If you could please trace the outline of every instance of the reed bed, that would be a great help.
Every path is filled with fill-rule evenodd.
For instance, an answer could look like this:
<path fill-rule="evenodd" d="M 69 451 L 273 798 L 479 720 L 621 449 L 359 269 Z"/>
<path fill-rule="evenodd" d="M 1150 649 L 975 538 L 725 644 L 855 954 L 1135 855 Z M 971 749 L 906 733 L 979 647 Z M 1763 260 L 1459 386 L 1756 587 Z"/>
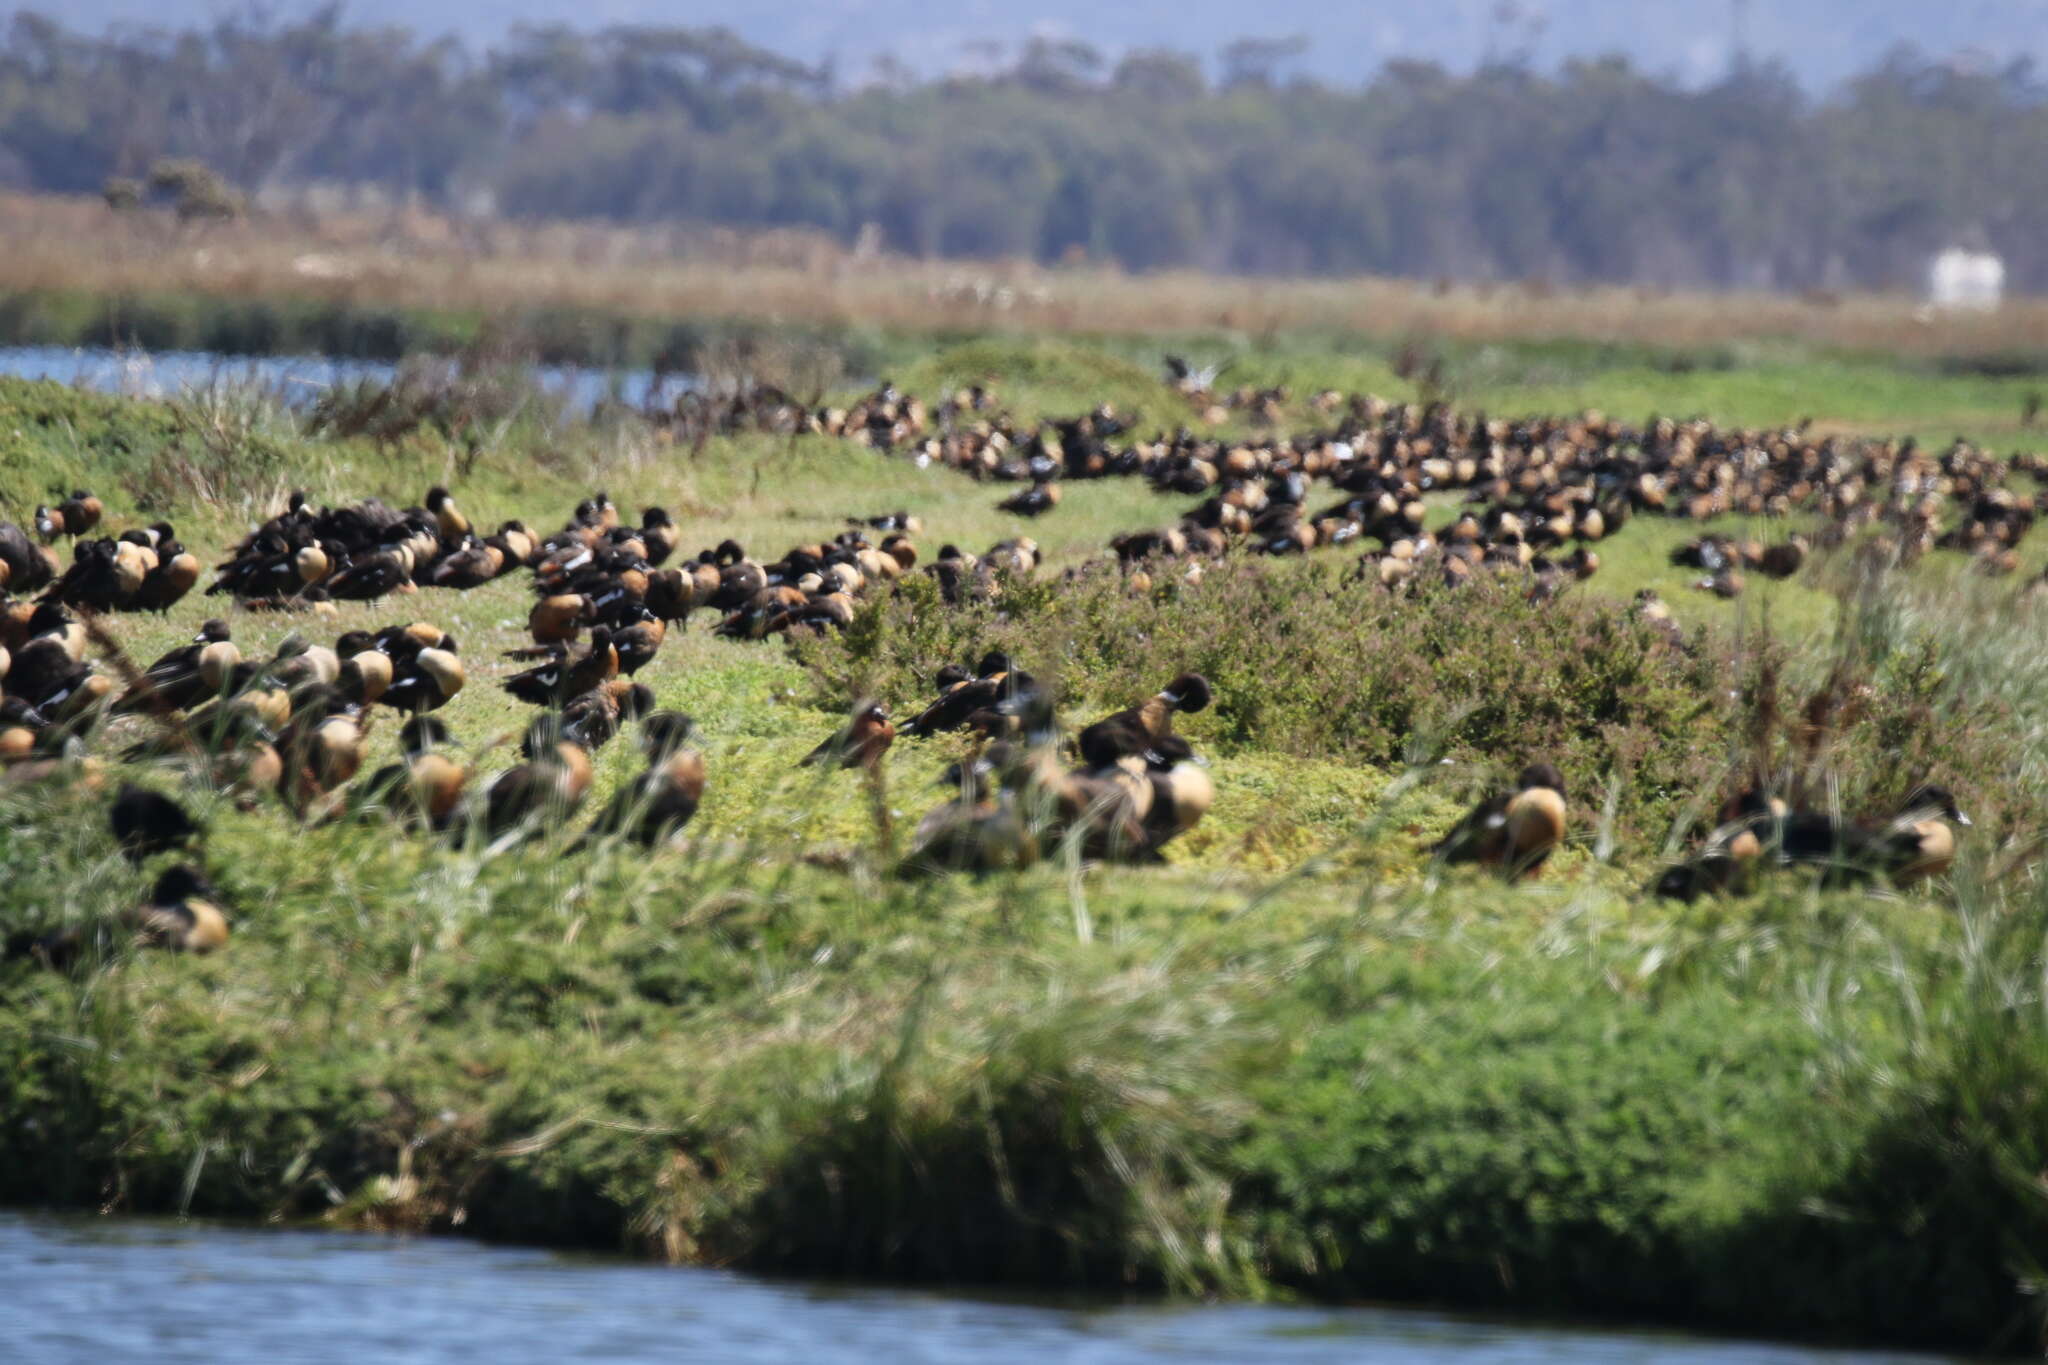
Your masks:
<path fill-rule="evenodd" d="M 1179 271 L 1137 275 L 1102 267 L 1051 268 L 1020 261 L 925 261 L 861 254 L 814 234 L 460 221 L 403 210 L 377 216 L 273 214 L 196 226 L 146 214 L 116 215 L 94 198 L 0 196 L 0 226 L 10 246 L 0 266 L 0 292 L 27 296 L 268 303 L 477 319 L 554 312 L 630 322 L 741 318 L 802 326 L 919 332 L 1125 335 L 1220 332 L 1257 339 L 1300 333 L 1391 339 L 1425 337 L 1472 343 L 1563 339 L 1674 350 L 1760 339 L 1923 357 L 1991 358 L 2012 366 L 2038 356 L 2048 332 L 2048 304 L 2023 298 L 1993 312 L 1935 311 L 1904 295 L 1704 294 L 1617 287 L 1557 288 L 1538 282 L 1492 284 L 1422 283 L 1385 279 L 1232 278 Z M 96 316 L 104 334 L 25 339 L 119 342 L 120 313 Z"/>

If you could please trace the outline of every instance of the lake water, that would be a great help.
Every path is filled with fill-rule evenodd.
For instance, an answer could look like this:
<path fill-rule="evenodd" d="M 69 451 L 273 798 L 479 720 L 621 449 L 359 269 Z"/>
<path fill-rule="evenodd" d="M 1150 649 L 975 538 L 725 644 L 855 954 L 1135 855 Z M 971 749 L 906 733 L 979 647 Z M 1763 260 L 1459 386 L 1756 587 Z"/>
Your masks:
<path fill-rule="evenodd" d="M 56 1365 L 136 1361 L 247 1365 L 466 1364 L 473 1362 L 789 1361 L 994 1362 L 1130 1365 L 1153 1362 L 1386 1362 L 1390 1365 L 1555 1365 L 1643 1362 L 1658 1365 L 1863 1365 L 1931 1358 L 1816 1350 L 1655 1334 L 1541 1328 L 1408 1311 L 1304 1307 L 1111 1304 L 963 1296 L 897 1289 L 821 1286 L 465 1242 L 143 1221 L 0 1214 L 0 1360 Z"/>
<path fill-rule="evenodd" d="M 0 347 L 0 375 L 50 380 L 73 386 L 134 397 L 159 398 L 217 383 L 255 383 L 278 393 L 295 406 L 310 403 L 324 388 L 361 379 L 388 380 L 396 372 L 393 363 L 314 356 L 231 356 L 195 351 L 139 352 L 51 347 Z M 539 365 L 533 372 L 542 389 L 566 397 L 571 407 L 586 410 L 615 392 L 620 399 L 637 407 L 648 395 L 654 376 L 644 369 L 616 373 Z M 672 392 L 683 385 L 680 376 L 670 375 L 667 382 Z"/>

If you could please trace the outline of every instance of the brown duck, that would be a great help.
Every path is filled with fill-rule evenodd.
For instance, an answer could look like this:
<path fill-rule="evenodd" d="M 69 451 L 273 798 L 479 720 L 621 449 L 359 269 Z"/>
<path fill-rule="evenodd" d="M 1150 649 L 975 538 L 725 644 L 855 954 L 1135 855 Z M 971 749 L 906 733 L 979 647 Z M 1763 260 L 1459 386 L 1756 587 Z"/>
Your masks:
<path fill-rule="evenodd" d="M 1523 769 L 1513 791 L 1491 797 L 1474 808 L 1454 829 L 1433 847 L 1432 853 L 1447 863 L 1473 862 L 1498 869 L 1510 879 L 1536 874 L 1565 835 L 1567 809 L 1563 780 L 1555 766 L 1539 762 Z"/>

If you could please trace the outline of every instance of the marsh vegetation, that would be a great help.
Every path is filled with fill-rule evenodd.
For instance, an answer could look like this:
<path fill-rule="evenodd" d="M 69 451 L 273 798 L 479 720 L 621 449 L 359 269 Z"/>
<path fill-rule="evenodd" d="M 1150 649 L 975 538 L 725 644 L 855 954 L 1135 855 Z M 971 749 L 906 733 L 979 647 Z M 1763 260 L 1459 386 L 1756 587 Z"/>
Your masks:
<path fill-rule="evenodd" d="M 2004 578 L 1939 547 L 1901 568 L 1843 546 L 1730 600 L 1695 591 L 1669 552 L 1706 530 L 1776 541 L 1801 518 L 1636 519 L 1601 543 L 1601 571 L 1544 603 L 1507 578 L 1389 592 L 1357 575 L 1352 544 L 1284 558 L 1230 553 L 1200 576 L 1134 591 L 1106 548 L 1199 502 L 1128 477 L 1089 482 L 1027 525 L 996 507 L 1005 488 L 820 433 L 702 429 L 685 440 L 642 413 L 571 417 L 520 404 L 380 431 L 225 390 L 152 404 L 0 383 L 0 466 L 17 520 L 60 489 L 97 488 L 110 526 L 171 518 L 188 544 L 224 548 L 302 489 L 323 506 L 452 486 L 471 518 L 552 527 L 593 488 L 674 513 L 687 554 L 729 537 L 769 549 L 821 539 L 855 517 L 907 506 L 939 540 L 980 548 L 1029 530 L 1042 564 L 983 601 L 954 605 L 922 574 L 866 597 L 849 626 L 788 645 L 679 629 L 638 679 L 697 720 L 709 784 L 683 839 L 649 852 L 564 831 L 528 845 L 427 839 L 381 822 L 303 822 L 275 799 L 242 804 L 174 763 L 139 774 L 193 807 L 234 939 L 206 957 L 111 946 L 64 971 L 0 963 L 0 1200 L 469 1233 L 819 1274 L 1404 1299 L 1987 1350 L 2038 1347 L 2048 1062 L 2039 812 L 2048 790 L 2048 698 L 2034 663 L 2043 610 L 2025 590 L 2048 547 L 2026 537 Z M 1132 703 L 1184 668 L 1212 679 L 1216 702 L 1176 724 L 1210 763 L 1214 805 L 1153 867 L 1094 867 L 1070 842 L 1023 871 L 897 879 L 896 843 L 970 739 L 898 740 L 873 774 L 796 766 L 862 694 L 913 707 L 937 667 L 998 647 L 1047 680 L 1075 722 Z M 1817 423 L 2010 446 L 2026 382 L 1810 354 L 1679 375 L 1640 357 L 1512 349 L 1450 355 L 1459 401 L 1498 413 L 1704 411 L 1729 424 Z M 1977 819 L 1948 874 L 1908 889 L 1835 889 L 1792 867 L 1745 894 L 1675 904 L 1644 888 L 1755 767 L 1797 766 L 1806 800 L 1875 814 L 1921 777 L 1945 781 Z M 981 384 L 1027 420 L 1112 404 L 1146 435 L 1199 417 L 1132 343 L 892 340 L 887 354 L 906 393 Z M 106 790 L 65 777 L 0 793 L 1 931 L 105 921 L 137 903 L 158 868 L 131 866 L 105 828 Z M 529 712 L 497 688 L 499 652 L 527 643 L 528 589 L 513 578 L 310 616 L 236 613 L 244 651 L 424 616 L 458 636 L 475 674 L 441 714 L 480 771 L 508 767 Z M 1573 800 L 1568 836 L 1539 877 L 1515 883 L 1427 856 L 1476 797 L 1534 758 L 1560 764 Z M 1290 388 L 1272 429 L 1310 430 L 1324 388 L 1415 398 L 1428 367 L 1299 345 L 1247 350 L 1232 381 Z M 126 654 L 153 659 L 219 607 L 194 595 L 168 614 L 108 621 Z M 597 755 L 593 804 L 639 769 L 622 743 Z M 1682 648 L 1629 608 L 1646 586 L 1674 605 Z M 1855 694 L 1858 715 L 1814 739 L 1811 698 Z M 1249 440 L 1254 414 L 1231 409 L 1214 430 Z M 370 725 L 377 762 L 398 726 Z"/>

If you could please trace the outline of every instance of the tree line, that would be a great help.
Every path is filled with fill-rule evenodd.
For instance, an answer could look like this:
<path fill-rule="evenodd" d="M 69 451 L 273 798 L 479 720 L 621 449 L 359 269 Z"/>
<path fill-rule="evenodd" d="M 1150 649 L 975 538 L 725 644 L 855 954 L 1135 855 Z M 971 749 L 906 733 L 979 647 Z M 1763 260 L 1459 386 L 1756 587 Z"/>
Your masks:
<path fill-rule="evenodd" d="M 2048 288 L 2048 243 L 2032 219 L 2048 195 L 2048 99 L 2030 66 L 1972 67 L 1902 53 L 1824 97 L 1809 96 L 1782 67 L 1742 64 L 1714 84 L 1693 89 L 1614 59 L 1576 61 L 1549 73 L 1506 62 L 1465 74 L 1422 63 L 1390 62 L 1352 88 L 1284 76 L 1290 45 L 1247 40 L 1225 51 L 1215 76 L 1192 54 L 1141 50 L 1112 61 L 1084 43 L 1038 41 L 975 78 L 919 79 L 886 62 L 859 83 L 749 45 L 723 30 L 684 28 L 519 28 L 487 50 L 344 22 L 337 8 L 291 24 L 229 19 L 192 31 L 73 32 L 46 15 L 19 13 L 0 40 L 0 184 L 73 193 L 141 183 L 168 161 L 206 166 L 239 191 L 312 183 L 367 184 L 473 213 L 818 228 L 851 243 L 867 228 L 892 250 L 923 256 L 1112 259 L 1135 271 L 1161 268 L 1792 289 L 1912 286 L 1936 248 L 1975 238 L 2005 254 L 2016 287 Z"/>

